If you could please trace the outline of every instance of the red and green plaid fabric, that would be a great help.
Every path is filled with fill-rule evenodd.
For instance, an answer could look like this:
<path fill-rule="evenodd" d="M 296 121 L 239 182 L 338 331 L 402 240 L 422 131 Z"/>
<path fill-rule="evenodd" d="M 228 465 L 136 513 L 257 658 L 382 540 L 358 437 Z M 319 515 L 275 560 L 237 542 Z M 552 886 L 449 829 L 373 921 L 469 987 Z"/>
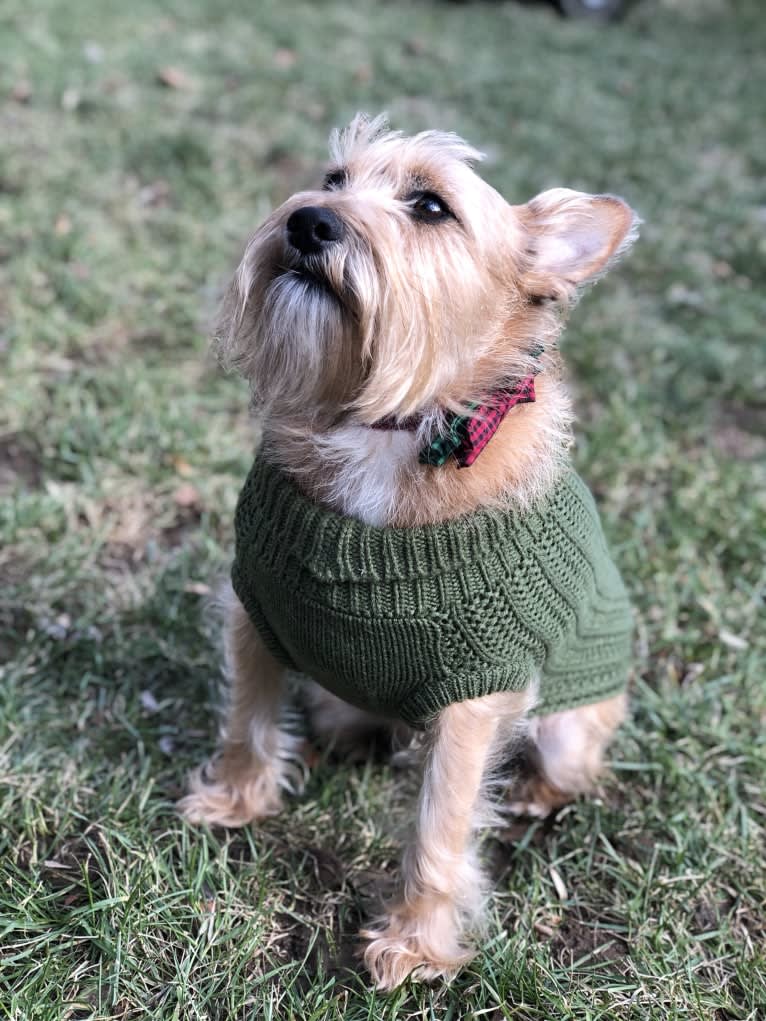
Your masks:
<path fill-rule="evenodd" d="M 450 414 L 446 421 L 446 431 L 435 438 L 419 453 L 419 463 L 435 466 L 442 466 L 454 455 L 459 468 L 471 466 L 495 433 L 508 412 L 517 405 L 535 402 L 535 377 L 541 371 L 538 365 L 531 374 L 506 387 L 498 389 L 485 403 L 468 403 L 473 414 L 467 415 Z M 371 428 L 381 430 L 416 430 L 422 421 L 421 416 L 417 414 L 403 420 L 390 415 L 373 424 Z M 538 360 L 544 352 L 544 345 L 537 343 L 527 353 Z"/>
<path fill-rule="evenodd" d="M 497 430 L 507 413 L 516 405 L 535 402 L 535 375 L 528 375 L 510 389 L 497 392 L 487 403 L 470 405 L 473 415 L 452 415 L 448 421 L 447 431 L 437 437 L 420 452 L 419 459 L 421 463 L 436 466 L 442 466 L 453 455 L 460 468 L 471 466 Z"/>

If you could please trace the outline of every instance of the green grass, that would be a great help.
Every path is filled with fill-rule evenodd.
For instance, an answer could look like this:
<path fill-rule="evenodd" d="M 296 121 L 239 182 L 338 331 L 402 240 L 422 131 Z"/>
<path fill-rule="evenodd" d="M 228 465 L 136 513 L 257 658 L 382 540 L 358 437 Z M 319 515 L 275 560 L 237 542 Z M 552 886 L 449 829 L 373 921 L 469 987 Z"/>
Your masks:
<path fill-rule="evenodd" d="M 92 4 L 86 0 L 5 0 L 0 10 L 0 1012 L 1 1018 L 322 1019 L 754 1019 L 766 1016 L 766 876 L 764 872 L 766 660 L 762 599 L 766 545 L 766 349 L 764 345 L 766 20 L 758 0 L 644 0 L 620 26 L 604 29 L 561 21 L 548 7 L 512 3 L 278 2 Z M 581 411 L 576 458 L 600 500 L 608 533 L 633 594 L 638 622 L 632 720 L 613 750 L 613 771 L 598 799 L 571 807 L 556 820 L 488 835 L 484 848 L 495 880 L 490 937 L 476 960 L 451 987 L 407 986 L 386 999 L 371 993 L 353 955 L 355 931 L 391 880 L 412 793 L 410 783 L 383 763 L 315 765 L 305 795 L 256 833 L 204 834 L 186 829 L 173 812 L 185 771 L 211 748 L 219 656 L 205 592 L 225 570 L 231 552 L 233 506 L 253 448 L 243 384 L 219 375 L 207 354 L 206 323 L 247 233 L 274 203 L 316 176 L 328 129 L 358 109 L 388 109 L 396 127 L 456 129 L 489 153 L 484 174 L 515 202 L 554 184 L 623 193 L 646 220 L 636 252 L 578 309 L 564 343 Z M 168 66 L 182 71 L 181 88 L 164 86 L 158 74 Z M 569 899 L 559 902 L 550 868 L 565 881 Z"/>

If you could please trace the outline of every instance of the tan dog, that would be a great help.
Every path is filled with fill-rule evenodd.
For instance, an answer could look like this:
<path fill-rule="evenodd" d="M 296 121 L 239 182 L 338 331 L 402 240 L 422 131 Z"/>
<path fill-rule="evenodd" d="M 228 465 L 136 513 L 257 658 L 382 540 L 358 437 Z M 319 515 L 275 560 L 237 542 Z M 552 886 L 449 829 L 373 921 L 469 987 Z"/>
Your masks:
<path fill-rule="evenodd" d="M 409 138 L 387 130 L 385 120 L 358 117 L 332 141 L 332 166 L 321 190 L 296 194 L 270 216 L 249 242 L 224 306 L 220 338 L 222 358 L 248 378 L 263 430 L 261 458 L 299 490 L 304 517 L 327 510 L 338 535 L 370 535 L 384 544 L 393 536 L 427 535 L 434 523 L 472 522 L 477 514 L 523 515 L 544 504 L 568 469 L 570 409 L 555 347 L 564 317 L 583 286 L 598 278 L 634 238 L 637 219 L 623 200 L 553 188 L 522 206 L 510 206 L 470 168 L 480 155 L 455 135 L 428 132 Z M 561 711 L 533 715 L 546 654 L 522 682 L 442 705 L 423 724 L 423 779 L 413 839 L 403 858 L 403 891 L 379 927 L 366 933 L 365 961 L 380 989 L 393 988 L 410 974 L 423 978 L 450 976 L 473 955 L 467 937 L 480 923 L 483 881 L 472 836 L 482 817 L 482 780 L 524 721 L 536 751 L 537 774 L 511 795 L 512 809 L 542 816 L 593 785 L 605 748 L 624 715 L 625 696 L 619 691 Z M 281 792 L 294 786 L 296 745 L 278 723 L 286 666 L 302 666 L 298 646 L 265 604 L 246 608 L 232 590 L 227 608 L 226 634 L 231 691 L 219 755 L 195 775 L 180 808 L 190 822 L 239 827 L 281 809 Z M 463 471 L 456 453 L 439 465 L 422 453 L 483 404 L 491 409 L 499 384 L 512 380 L 519 407 L 513 400 L 475 463 Z M 336 740 L 385 724 L 406 734 L 405 722 L 377 717 L 380 703 L 354 706 L 317 686 L 312 693 L 315 728 Z M 295 541 L 285 518 L 285 545 Z"/>

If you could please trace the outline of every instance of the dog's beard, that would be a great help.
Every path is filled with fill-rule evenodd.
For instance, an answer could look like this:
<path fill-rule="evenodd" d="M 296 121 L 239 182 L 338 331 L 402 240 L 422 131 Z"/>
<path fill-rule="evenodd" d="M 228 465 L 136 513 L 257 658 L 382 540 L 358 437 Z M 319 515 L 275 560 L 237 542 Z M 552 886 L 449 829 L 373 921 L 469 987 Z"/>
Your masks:
<path fill-rule="evenodd" d="M 353 289 L 345 278 L 344 258 L 331 265 L 322 257 L 300 258 L 288 256 L 281 261 L 280 270 L 263 289 L 254 323 L 252 375 L 255 400 L 267 408 L 271 417 L 292 416 L 311 407 L 320 415 L 324 406 L 332 407 L 334 414 L 351 399 L 363 376 L 359 324 L 352 305 Z"/>
<path fill-rule="evenodd" d="M 286 283 L 305 283 L 309 292 L 318 292 L 335 299 L 342 307 L 346 303 L 345 258 L 336 258 L 331 261 L 321 255 L 286 257 L 275 282 Z"/>

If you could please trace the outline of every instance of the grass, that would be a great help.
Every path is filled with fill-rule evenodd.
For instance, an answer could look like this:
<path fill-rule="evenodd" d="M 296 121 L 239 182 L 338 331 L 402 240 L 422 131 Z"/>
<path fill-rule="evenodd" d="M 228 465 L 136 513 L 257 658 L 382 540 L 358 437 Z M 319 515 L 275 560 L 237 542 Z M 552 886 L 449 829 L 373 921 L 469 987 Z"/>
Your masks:
<path fill-rule="evenodd" d="M 605 29 L 561 21 L 548 7 L 507 3 L 244 2 L 95 5 L 84 0 L 5 1 L 0 12 L 0 776 L 0 1016 L 12 1019 L 378 1019 L 752 1019 L 766 1016 L 766 874 L 764 870 L 766 649 L 761 602 L 766 554 L 766 388 L 763 97 L 766 92 L 766 21 L 757 0 L 644 0 L 621 25 Z M 355 766 L 317 761 L 304 796 L 255 833 L 207 834 L 186 829 L 172 809 L 185 773 L 211 746 L 219 656 L 206 595 L 231 555 L 233 505 L 253 448 L 241 382 L 220 376 L 206 355 L 206 324 L 247 232 L 275 202 L 316 177 L 328 129 L 359 108 L 388 109 L 397 127 L 451 127 L 487 150 L 486 177 L 517 202 L 554 183 L 624 194 L 646 220 L 636 254 L 583 302 L 564 341 L 580 409 L 576 459 L 599 497 L 608 533 L 634 597 L 638 623 L 632 721 L 613 750 L 613 773 L 596 800 L 575 804 L 554 820 L 488 835 L 484 848 L 495 880 L 490 935 L 477 959 L 451 987 L 406 986 L 388 998 L 371 993 L 353 955 L 355 931 L 393 875 L 411 791 L 409 781 L 378 760 Z M 569 895 L 559 900 L 552 868 Z"/>

